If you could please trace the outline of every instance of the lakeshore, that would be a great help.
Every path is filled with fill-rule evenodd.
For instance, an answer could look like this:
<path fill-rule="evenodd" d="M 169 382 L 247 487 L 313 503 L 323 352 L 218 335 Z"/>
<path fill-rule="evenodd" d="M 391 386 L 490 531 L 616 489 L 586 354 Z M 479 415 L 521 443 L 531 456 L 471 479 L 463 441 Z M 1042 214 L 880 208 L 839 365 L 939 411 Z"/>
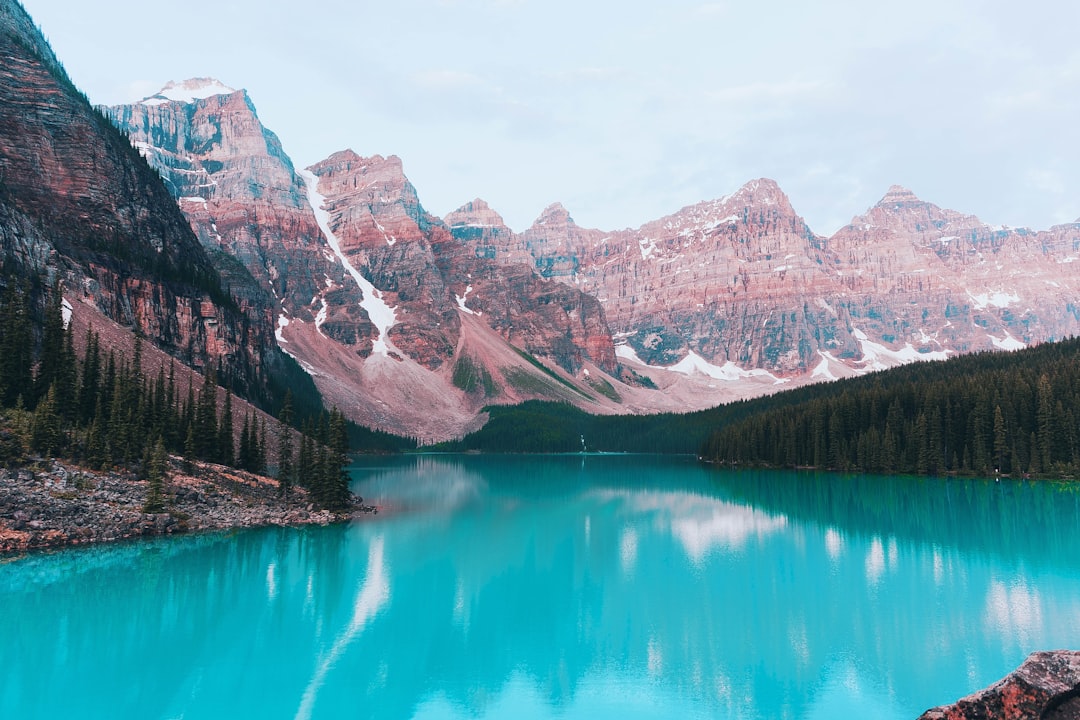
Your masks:
<path fill-rule="evenodd" d="M 304 488 L 293 488 L 287 499 L 280 496 L 277 480 L 219 465 L 200 462 L 188 463 L 171 456 L 165 491 L 166 507 L 163 513 L 143 513 L 148 484 L 129 471 L 96 472 L 52 459 L 35 466 L 0 470 L 0 555 L 161 535 L 267 526 L 325 525 L 378 511 L 357 497 L 347 512 L 333 512 L 315 507 Z"/>

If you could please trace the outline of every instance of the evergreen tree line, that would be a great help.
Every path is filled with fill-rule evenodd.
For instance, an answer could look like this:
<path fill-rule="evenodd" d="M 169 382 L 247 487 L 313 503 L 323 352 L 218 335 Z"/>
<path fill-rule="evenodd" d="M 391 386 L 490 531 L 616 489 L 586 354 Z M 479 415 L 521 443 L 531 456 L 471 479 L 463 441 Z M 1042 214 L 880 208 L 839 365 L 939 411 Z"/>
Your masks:
<path fill-rule="evenodd" d="M 739 409 L 727 406 L 685 414 L 670 413 L 647 415 L 592 415 L 568 403 L 532 400 L 512 406 L 491 406 L 484 408 L 490 417 L 483 427 L 459 439 L 432 446 L 434 450 L 460 452 L 467 451 L 527 453 L 575 453 L 584 450 L 591 452 L 621 452 L 671 454 L 695 454 L 716 425 L 728 420 Z"/>
<path fill-rule="evenodd" d="M 743 417 L 716 429 L 702 446 L 701 455 L 711 461 L 779 467 L 811 467 L 883 473 L 1057 475 L 1074 474 L 1080 468 L 1080 342 L 1075 339 L 1010 353 L 984 353 L 900 368 L 869 376 L 829 383 L 810 395 L 782 405 L 755 406 L 756 400 L 745 403 Z"/>
<path fill-rule="evenodd" d="M 309 417 L 303 423 L 298 454 L 290 427 L 293 419 L 291 394 L 287 392 L 282 410 L 279 416 L 281 432 L 278 439 L 278 462 L 277 475 L 282 492 L 286 495 L 295 484 L 305 487 L 316 502 L 323 507 L 338 510 L 346 509 L 350 505 L 349 477 L 346 468 L 349 463 L 347 422 L 343 414 L 335 408 L 328 414 L 323 411 L 317 419 Z"/>
<path fill-rule="evenodd" d="M 226 390 L 219 407 L 219 390 L 213 370 L 208 369 L 197 391 L 191 374 L 185 390 L 178 386 L 173 362 L 167 372 L 163 363 L 152 378 L 143 373 L 142 342 L 136 338 L 130 359 L 102 351 L 98 334 L 88 327 L 82 359 L 77 358 L 71 324 L 64 326 L 60 287 L 53 287 L 44 314 L 38 351 L 34 353 L 34 323 L 27 293 L 11 282 L 0 297 L 0 404 L 22 429 L 30 451 L 45 457 L 64 457 L 96 469 L 120 466 L 131 468 L 152 480 L 151 495 L 159 494 L 168 452 L 265 475 L 268 469 L 267 425 L 257 413 L 245 412 L 237 443 L 233 422 L 232 394 Z M 306 421 L 299 460 L 292 460 L 293 441 L 291 393 L 287 393 L 277 426 L 279 479 L 283 495 L 296 483 L 309 489 L 315 502 L 336 509 L 348 506 L 348 443 L 345 417 L 337 410 Z M 0 442 L 0 462 L 10 463 L 21 459 L 23 448 Z M 147 506 L 156 510 L 161 498 L 150 497 Z"/>

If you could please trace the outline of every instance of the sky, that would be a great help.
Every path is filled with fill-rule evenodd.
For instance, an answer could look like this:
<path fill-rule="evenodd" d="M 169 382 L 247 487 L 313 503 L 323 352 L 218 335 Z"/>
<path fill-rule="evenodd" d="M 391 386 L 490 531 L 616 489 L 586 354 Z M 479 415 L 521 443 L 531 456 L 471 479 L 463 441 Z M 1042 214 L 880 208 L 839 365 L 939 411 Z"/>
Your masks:
<path fill-rule="evenodd" d="M 694 203 L 732 193 L 745 182 L 762 176 L 776 180 L 815 232 L 828 235 L 877 202 L 895 183 L 936 204 L 978 216 L 987 223 L 1041 229 L 1080 218 L 1080 42 L 1080 4 L 1069 0 L 914 0 L 885 3 L 862 0 L 670 0 L 666 2 L 562 0 L 217 0 L 213 3 L 178 3 L 155 0 L 22 0 L 76 83 L 97 104 L 129 103 L 153 94 L 168 81 L 207 76 L 248 91 L 263 123 L 277 134 L 295 163 L 303 168 L 347 147 L 362 155 L 398 155 L 426 210 L 442 216 L 476 197 L 484 198 L 517 231 L 525 230 L 551 202 L 562 201 L 579 225 L 612 230 L 641 225 Z"/>

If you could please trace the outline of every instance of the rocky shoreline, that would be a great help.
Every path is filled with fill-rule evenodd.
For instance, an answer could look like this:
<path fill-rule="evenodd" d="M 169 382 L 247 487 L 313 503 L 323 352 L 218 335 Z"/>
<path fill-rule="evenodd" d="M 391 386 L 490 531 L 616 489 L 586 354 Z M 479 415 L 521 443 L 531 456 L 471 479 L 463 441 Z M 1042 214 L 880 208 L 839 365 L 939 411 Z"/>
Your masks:
<path fill-rule="evenodd" d="M 360 515 L 378 513 L 378 509 L 356 498 L 350 511 L 337 513 L 313 507 L 304 488 L 293 489 L 287 502 L 279 497 L 276 480 L 222 466 L 198 462 L 188 465 L 178 458 L 170 458 L 165 492 L 166 510 L 161 513 L 143 513 L 148 484 L 128 472 L 96 472 L 58 461 L 43 461 L 37 468 L 0 469 L 0 555 L 36 550 L 151 536 L 249 527 L 322 524 L 345 521 Z"/>
<path fill-rule="evenodd" d="M 1057 650 L 1032 653 L 1019 668 L 991 686 L 959 700 L 951 705 L 934 708 L 924 713 L 918 720 L 979 720 L 992 718 L 1000 720 L 1080 720 L 1080 651 Z"/>

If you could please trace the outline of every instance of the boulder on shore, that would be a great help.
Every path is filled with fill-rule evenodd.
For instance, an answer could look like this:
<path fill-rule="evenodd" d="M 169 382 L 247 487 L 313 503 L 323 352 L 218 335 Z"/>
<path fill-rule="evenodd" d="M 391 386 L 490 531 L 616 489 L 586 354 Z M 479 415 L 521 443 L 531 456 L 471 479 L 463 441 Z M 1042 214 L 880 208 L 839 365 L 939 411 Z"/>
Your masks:
<path fill-rule="evenodd" d="M 930 709 L 921 716 L 918 720 L 987 720 L 992 718 L 1002 720 L 1080 720 L 1080 652 L 1059 650 L 1032 653 L 1018 669 L 991 686 L 959 700 L 954 704 Z"/>

